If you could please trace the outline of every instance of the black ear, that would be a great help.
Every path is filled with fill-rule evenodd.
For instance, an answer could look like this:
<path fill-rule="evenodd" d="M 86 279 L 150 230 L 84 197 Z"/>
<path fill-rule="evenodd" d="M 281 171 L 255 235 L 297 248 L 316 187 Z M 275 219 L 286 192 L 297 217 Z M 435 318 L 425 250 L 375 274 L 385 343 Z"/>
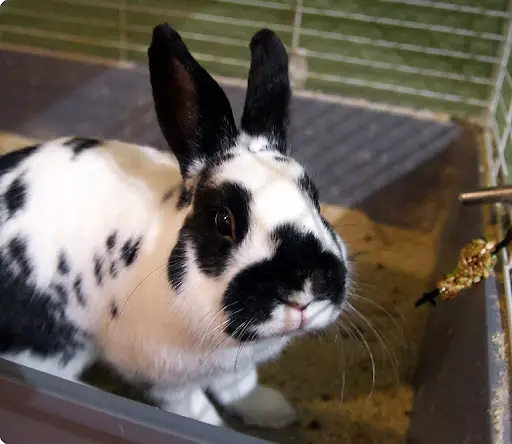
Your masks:
<path fill-rule="evenodd" d="M 197 172 L 196 168 L 213 156 L 224 150 L 234 143 L 237 131 L 229 101 L 221 87 L 193 57 L 177 32 L 166 23 L 154 27 L 152 41 L 148 51 L 150 79 L 157 118 L 164 136 L 178 160 L 182 176 L 186 179 Z"/>
<path fill-rule="evenodd" d="M 245 104 L 241 125 L 242 130 L 252 136 L 265 136 L 272 140 L 273 147 L 285 154 L 287 153 L 286 135 L 288 124 L 289 105 L 291 96 L 287 51 L 278 36 L 272 31 L 268 29 L 262 29 L 254 35 L 250 42 L 251 60 Z"/>

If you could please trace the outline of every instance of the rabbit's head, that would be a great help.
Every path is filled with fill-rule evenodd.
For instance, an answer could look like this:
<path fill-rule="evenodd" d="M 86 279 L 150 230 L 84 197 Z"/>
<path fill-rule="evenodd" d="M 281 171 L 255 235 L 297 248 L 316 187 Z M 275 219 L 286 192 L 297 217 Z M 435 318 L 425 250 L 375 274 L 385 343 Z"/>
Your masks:
<path fill-rule="evenodd" d="M 224 332 L 230 340 L 251 341 L 280 336 L 290 336 L 326 327 L 336 319 L 342 311 L 348 279 L 347 257 L 344 243 L 320 213 L 318 191 L 303 167 L 290 156 L 286 137 L 291 93 L 289 81 L 287 52 L 276 34 L 266 28 L 255 34 L 250 43 L 251 60 L 246 97 L 240 131 L 236 125 L 228 99 L 219 85 L 193 57 L 180 37 L 168 24 L 156 26 L 148 53 L 151 82 L 157 117 L 165 138 L 178 161 L 184 185 L 177 207 L 185 213 L 184 223 L 168 260 L 168 280 L 177 298 L 184 301 L 191 325 L 204 331 L 206 325 Z"/>

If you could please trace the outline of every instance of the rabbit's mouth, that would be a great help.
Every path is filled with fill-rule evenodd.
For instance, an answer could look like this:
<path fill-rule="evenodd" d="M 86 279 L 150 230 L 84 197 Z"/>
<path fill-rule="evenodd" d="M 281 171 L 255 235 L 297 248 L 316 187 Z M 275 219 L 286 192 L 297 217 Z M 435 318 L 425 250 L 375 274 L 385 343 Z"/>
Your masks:
<path fill-rule="evenodd" d="M 230 329 L 227 333 L 237 340 L 243 342 L 251 342 L 261 340 L 266 338 L 285 337 L 293 337 L 303 335 L 313 331 L 322 330 L 326 328 L 336 321 L 342 311 L 340 307 L 326 300 L 315 300 L 303 305 L 299 305 L 294 303 L 286 302 L 279 303 L 272 311 L 267 320 L 260 322 L 248 320 L 237 327 Z"/>

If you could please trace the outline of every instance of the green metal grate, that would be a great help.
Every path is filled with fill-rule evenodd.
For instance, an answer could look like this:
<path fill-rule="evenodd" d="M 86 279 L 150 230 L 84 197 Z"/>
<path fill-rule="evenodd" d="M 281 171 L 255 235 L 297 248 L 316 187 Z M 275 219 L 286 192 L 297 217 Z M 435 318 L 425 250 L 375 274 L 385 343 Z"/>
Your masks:
<path fill-rule="evenodd" d="M 305 78 L 302 87 L 306 89 L 410 107 L 446 112 L 463 116 L 479 116 L 486 110 L 493 80 L 492 76 L 499 61 L 498 51 L 505 38 L 501 31 L 509 15 L 505 10 L 508 2 L 501 0 L 452 0 L 448 3 L 420 0 L 285 0 L 279 1 L 249 0 L 63 0 L 8 0 L 0 10 L 0 40 L 5 43 L 98 56 L 114 60 L 143 62 L 152 27 L 158 22 L 169 21 L 181 32 L 194 53 L 214 74 L 245 79 L 248 65 L 248 41 L 255 31 L 264 26 L 273 28 L 288 46 L 299 63 L 293 70 L 303 70 Z"/>

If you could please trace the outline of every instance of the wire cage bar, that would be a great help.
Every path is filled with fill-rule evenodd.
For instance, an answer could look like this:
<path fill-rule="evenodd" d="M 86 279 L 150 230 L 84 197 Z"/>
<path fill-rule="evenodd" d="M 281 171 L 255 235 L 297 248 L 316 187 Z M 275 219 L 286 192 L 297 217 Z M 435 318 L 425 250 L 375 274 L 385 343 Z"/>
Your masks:
<path fill-rule="evenodd" d="M 0 36 L 3 43 L 43 47 L 98 56 L 124 63 L 144 60 L 148 37 L 154 23 L 165 19 L 179 26 L 195 54 L 215 74 L 243 79 L 248 65 L 247 39 L 257 28 L 270 27 L 280 34 L 294 58 L 300 60 L 301 72 L 296 75 L 304 79 L 294 86 L 311 91 L 364 98 L 373 101 L 479 117 L 486 112 L 492 83 L 492 74 L 500 61 L 498 50 L 507 37 L 497 31 L 511 15 L 498 0 L 487 0 L 484 7 L 476 0 L 444 2 L 420 0 L 371 0 L 363 2 L 327 2 L 323 0 L 209 0 L 165 2 L 161 0 L 50 0 L 43 2 L 36 0 L 10 0 L 4 6 L 0 15 Z"/>
<path fill-rule="evenodd" d="M 512 65 L 511 59 L 512 47 L 512 19 L 509 14 L 503 25 L 503 31 L 504 39 L 498 53 L 501 60 L 496 68 L 493 83 L 493 88 L 489 103 L 487 114 L 482 125 L 484 130 L 483 143 L 487 165 L 485 178 L 487 185 L 492 186 L 510 183 L 510 170 L 509 163 L 512 159 L 512 140 L 511 136 L 512 116 L 512 77 L 510 72 Z M 504 248 L 501 257 L 506 316 L 510 323 L 512 317 L 512 282 L 511 277 L 512 265 L 510 253 Z M 500 237 L 504 236 L 505 226 L 512 218 L 512 207 L 505 203 L 497 206 L 497 213 L 499 218 L 498 231 Z M 508 327 L 508 343 L 512 345 L 512 328 Z M 512 11 L 512 0 L 508 6 L 508 12 Z"/>

